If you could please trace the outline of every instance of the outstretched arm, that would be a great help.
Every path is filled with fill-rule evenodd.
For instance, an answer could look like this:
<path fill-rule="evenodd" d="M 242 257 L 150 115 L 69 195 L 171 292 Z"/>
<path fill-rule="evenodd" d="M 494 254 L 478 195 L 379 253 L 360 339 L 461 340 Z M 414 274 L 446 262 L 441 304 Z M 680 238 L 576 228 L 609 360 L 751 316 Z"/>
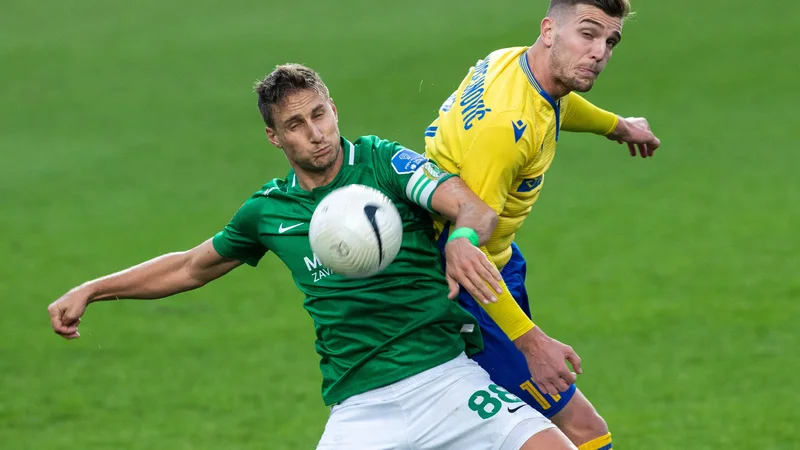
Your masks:
<path fill-rule="evenodd" d="M 87 305 L 95 301 L 118 299 L 158 299 L 198 288 L 213 280 L 222 276 L 242 264 L 239 260 L 226 258 L 219 255 L 210 239 L 191 250 L 166 254 L 129 268 L 82 284 L 72 289 L 48 307 L 52 327 L 56 333 L 68 339 L 79 338 L 78 325 Z"/>
<path fill-rule="evenodd" d="M 579 95 L 573 92 L 566 97 L 563 122 L 560 128 L 565 131 L 582 132 L 589 132 L 607 137 L 622 144 L 627 143 L 630 154 L 635 157 L 638 151 L 642 158 L 652 157 L 655 151 L 660 145 L 660 141 L 652 132 L 646 119 L 642 118 L 623 118 L 597 107 Z"/>

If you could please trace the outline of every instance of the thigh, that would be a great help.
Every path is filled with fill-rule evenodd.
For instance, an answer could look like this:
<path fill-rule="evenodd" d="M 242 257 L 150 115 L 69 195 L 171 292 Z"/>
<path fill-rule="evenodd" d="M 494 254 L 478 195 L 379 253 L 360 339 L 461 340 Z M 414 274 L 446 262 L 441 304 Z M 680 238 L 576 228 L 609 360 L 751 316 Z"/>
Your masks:
<path fill-rule="evenodd" d="M 499 449 L 509 435 L 522 424 L 523 434 L 529 437 L 546 429 L 555 427 L 550 421 L 527 404 L 492 381 L 487 373 L 474 361 L 466 360 L 464 365 L 451 370 L 444 376 L 423 386 L 402 402 L 408 425 L 409 435 L 414 441 L 414 449 L 461 449 L 466 448 Z"/>
<path fill-rule="evenodd" d="M 403 447 L 406 437 L 402 411 L 396 402 L 391 401 L 375 400 L 377 401 L 349 403 L 345 401 L 342 405 L 333 407 L 322 436 L 316 450 L 391 450 Z"/>
<path fill-rule="evenodd" d="M 482 327 L 482 331 L 484 338 L 484 350 L 472 356 L 475 361 L 488 372 L 492 380 L 505 389 L 517 396 L 545 416 L 549 418 L 560 412 L 572 398 L 576 390 L 576 385 L 571 385 L 566 391 L 556 395 L 551 395 L 544 392 L 533 382 L 530 371 L 524 356 L 501 330 Z"/>
<path fill-rule="evenodd" d="M 522 442 L 506 442 L 500 450 L 578 450 L 576 446 L 559 430 L 555 428 L 551 428 L 535 435 Z"/>
<path fill-rule="evenodd" d="M 524 356 L 500 328 L 465 291 L 459 294 L 460 303 L 478 318 L 484 340 L 484 350 L 471 357 L 483 367 L 497 384 L 516 395 L 548 418 L 556 414 L 564 408 L 574 394 L 576 388 L 574 384 L 565 392 L 552 396 L 541 391 L 532 379 L 529 367 Z M 510 292 L 524 310 L 528 314 L 528 295 L 525 285 L 526 262 L 515 245 L 511 259 L 503 269 L 502 274 Z"/>

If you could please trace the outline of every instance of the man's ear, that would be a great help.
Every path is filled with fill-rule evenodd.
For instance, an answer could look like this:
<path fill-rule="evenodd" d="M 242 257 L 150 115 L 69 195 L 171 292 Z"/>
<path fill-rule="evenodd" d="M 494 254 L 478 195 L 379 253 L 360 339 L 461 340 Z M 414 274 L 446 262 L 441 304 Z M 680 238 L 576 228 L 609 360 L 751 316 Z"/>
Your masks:
<path fill-rule="evenodd" d="M 277 137 L 276 130 L 270 127 L 268 125 L 265 129 L 266 134 L 269 140 L 272 144 L 274 146 L 278 148 L 282 148 L 282 146 L 280 142 Z"/>
<path fill-rule="evenodd" d="M 334 102 L 332 98 L 330 99 L 329 99 L 332 109 L 335 119 L 338 123 L 338 111 Z"/>
<path fill-rule="evenodd" d="M 540 34 L 542 42 L 546 47 L 550 48 L 553 44 L 554 35 L 555 31 L 555 20 L 550 17 L 545 17 L 542 21 L 540 25 Z"/>

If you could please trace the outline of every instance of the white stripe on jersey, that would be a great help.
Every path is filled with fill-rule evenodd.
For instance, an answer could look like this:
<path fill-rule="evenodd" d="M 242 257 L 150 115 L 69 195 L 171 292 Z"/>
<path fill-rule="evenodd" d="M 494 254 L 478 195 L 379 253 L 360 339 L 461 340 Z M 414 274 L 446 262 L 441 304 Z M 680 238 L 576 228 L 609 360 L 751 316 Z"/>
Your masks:
<path fill-rule="evenodd" d="M 413 195 L 414 188 L 416 184 L 420 181 L 420 178 L 424 177 L 421 166 L 413 173 L 406 186 L 405 192 L 408 199 L 416 202 Z"/>
<path fill-rule="evenodd" d="M 349 153 L 349 158 L 348 163 L 350 166 L 354 165 L 355 159 L 355 148 L 354 146 L 351 142 L 347 141 L 349 148 L 350 152 Z"/>
<path fill-rule="evenodd" d="M 427 210 L 430 201 L 430 197 L 438 185 L 438 181 L 429 180 L 424 186 L 420 188 L 421 192 L 419 195 L 419 199 L 418 204 Z"/>

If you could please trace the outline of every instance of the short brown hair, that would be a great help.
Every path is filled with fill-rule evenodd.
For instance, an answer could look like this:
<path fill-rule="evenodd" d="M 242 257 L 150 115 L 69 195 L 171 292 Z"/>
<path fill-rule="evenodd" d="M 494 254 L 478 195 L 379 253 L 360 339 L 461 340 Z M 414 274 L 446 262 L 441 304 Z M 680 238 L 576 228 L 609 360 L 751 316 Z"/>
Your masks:
<path fill-rule="evenodd" d="M 329 90 L 315 70 L 300 64 L 290 63 L 276 66 L 274 70 L 262 80 L 257 82 L 254 89 L 258 97 L 257 106 L 267 127 L 274 127 L 274 119 L 271 106 L 279 104 L 285 99 L 287 95 L 301 90 L 310 89 L 327 98 L 329 97 Z"/>
<path fill-rule="evenodd" d="M 548 14 L 555 9 L 558 9 L 564 7 L 572 7 L 581 4 L 597 7 L 609 16 L 624 19 L 628 17 L 631 13 L 631 8 L 629 0 L 551 0 L 549 5 Z"/>

